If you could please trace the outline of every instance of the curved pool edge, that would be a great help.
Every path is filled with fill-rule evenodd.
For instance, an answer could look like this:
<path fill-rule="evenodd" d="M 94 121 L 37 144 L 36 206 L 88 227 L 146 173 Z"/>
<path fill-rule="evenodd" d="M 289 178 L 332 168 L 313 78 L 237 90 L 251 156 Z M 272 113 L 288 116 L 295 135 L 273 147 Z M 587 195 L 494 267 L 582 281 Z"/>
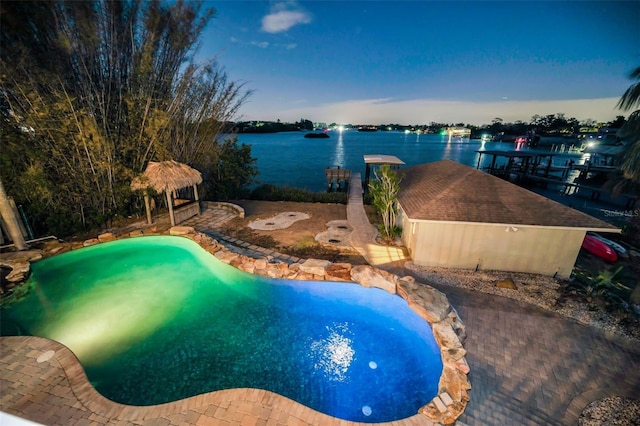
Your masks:
<path fill-rule="evenodd" d="M 463 346 L 466 335 L 466 329 L 457 312 L 451 304 L 445 294 L 426 284 L 416 282 L 412 276 L 401 277 L 381 269 L 368 265 L 353 265 L 317 259 L 308 259 L 301 264 L 287 264 L 283 262 L 270 262 L 263 259 L 256 259 L 231 251 L 206 234 L 195 231 L 192 227 L 182 227 L 174 234 L 190 239 L 219 260 L 244 272 L 271 278 L 314 281 L 321 283 L 342 282 L 353 283 L 364 287 L 382 289 L 405 300 L 409 308 L 430 325 L 440 350 L 443 367 L 436 396 L 418 410 L 418 414 L 437 424 L 453 424 L 463 413 L 469 400 L 468 392 L 471 388 L 468 376 L 470 369 L 465 357 L 467 353 Z"/>
<path fill-rule="evenodd" d="M 263 390 L 245 388 L 215 391 L 164 404 L 149 406 L 133 406 L 116 403 L 99 394 L 88 380 L 82 365 L 72 351 L 60 343 L 49 339 L 31 336 L 0 336 L 0 379 L 3 389 L 11 390 L 12 399 L 3 398 L 0 402 L 0 410 L 14 415 L 45 424 L 49 424 L 53 421 L 58 424 L 76 423 L 82 419 L 99 424 L 112 423 L 116 421 L 140 424 L 164 419 L 173 424 L 187 423 L 192 424 L 214 424 L 221 422 L 229 422 L 235 424 L 253 424 L 259 421 L 282 424 L 335 425 L 358 425 L 363 423 L 347 421 L 326 415 L 278 394 Z M 434 425 L 424 415 L 417 414 L 409 418 L 378 424 L 402 426 L 415 425 Z M 40 357 L 50 351 L 56 352 L 52 357 L 43 361 Z"/>

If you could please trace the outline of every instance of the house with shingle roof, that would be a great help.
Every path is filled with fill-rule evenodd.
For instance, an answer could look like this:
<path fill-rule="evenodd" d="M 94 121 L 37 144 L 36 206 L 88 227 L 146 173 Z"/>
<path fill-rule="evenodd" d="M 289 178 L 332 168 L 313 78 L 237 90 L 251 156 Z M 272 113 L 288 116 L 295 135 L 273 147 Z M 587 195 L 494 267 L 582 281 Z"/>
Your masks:
<path fill-rule="evenodd" d="M 498 270 L 541 274 L 565 278 L 570 276 L 587 230 L 605 233 L 621 233 L 619 228 L 494 176 L 450 160 L 442 160 L 399 170 L 402 179 L 398 199 L 399 210 L 398 221 L 403 229 L 403 240 L 411 255 L 413 262 L 418 265 L 471 269 Z"/>

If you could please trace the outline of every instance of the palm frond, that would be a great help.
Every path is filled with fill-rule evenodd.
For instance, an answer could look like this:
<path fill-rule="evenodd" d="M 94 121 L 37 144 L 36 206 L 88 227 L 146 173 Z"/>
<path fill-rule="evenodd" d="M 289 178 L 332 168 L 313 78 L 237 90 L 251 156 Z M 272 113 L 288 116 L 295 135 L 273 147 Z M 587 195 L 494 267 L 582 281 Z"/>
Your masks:
<path fill-rule="evenodd" d="M 640 81 L 638 81 L 630 86 L 625 92 L 622 96 L 617 105 L 618 108 L 627 111 L 637 106 L 640 106 Z M 630 72 L 630 78 L 637 80 L 640 80 L 640 67 L 639 67 Z"/>

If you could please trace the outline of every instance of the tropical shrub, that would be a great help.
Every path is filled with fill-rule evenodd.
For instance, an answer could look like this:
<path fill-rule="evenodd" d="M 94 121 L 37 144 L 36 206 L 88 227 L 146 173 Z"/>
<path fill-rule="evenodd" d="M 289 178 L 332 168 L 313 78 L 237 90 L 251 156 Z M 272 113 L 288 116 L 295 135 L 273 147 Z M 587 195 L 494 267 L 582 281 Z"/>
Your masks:
<path fill-rule="evenodd" d="M 400 189 L 399 185 L 400 181 L 400 177 L 392 170 L 389 165 L 383 165 L 377 170 L 374 169 L 375 180 L 370 181 L 369 186 L 369 192 L 372 198 L 372 203 L 382 220 L 381 232 L 384 238 L 394 238 L 398 232 L 402 230 L 396 227 L 397 203 L 397 197 Z"/>
<path fill-rule="evenodd" d="M 249 197 L 254 200 L 277 201 L 307 202 L 322 203 L 326 203 L 347 204 L 347 192 L 314 192 L 304 189 L 285 186 L 284 187 L 270 184 L 264 184 L 254 188 Z"/>

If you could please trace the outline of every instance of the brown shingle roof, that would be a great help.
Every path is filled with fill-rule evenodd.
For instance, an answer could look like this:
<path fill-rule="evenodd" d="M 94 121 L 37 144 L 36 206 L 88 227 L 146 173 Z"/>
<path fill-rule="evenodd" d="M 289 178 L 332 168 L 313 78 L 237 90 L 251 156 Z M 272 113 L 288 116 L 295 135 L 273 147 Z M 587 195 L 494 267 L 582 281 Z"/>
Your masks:
<path fill-rule="evenodd" d="M 450 160 L 444 160 L 398 170 L 404 177 L 400 184 L 401 188 L 398 199 L 401 206 L 410 219 L 423 220 L 472 222 L 584 228 L 596 230 L 608 229 L 615 232 L 618 228 L 605 222 L 551 200 L 494 176 Z"/>

